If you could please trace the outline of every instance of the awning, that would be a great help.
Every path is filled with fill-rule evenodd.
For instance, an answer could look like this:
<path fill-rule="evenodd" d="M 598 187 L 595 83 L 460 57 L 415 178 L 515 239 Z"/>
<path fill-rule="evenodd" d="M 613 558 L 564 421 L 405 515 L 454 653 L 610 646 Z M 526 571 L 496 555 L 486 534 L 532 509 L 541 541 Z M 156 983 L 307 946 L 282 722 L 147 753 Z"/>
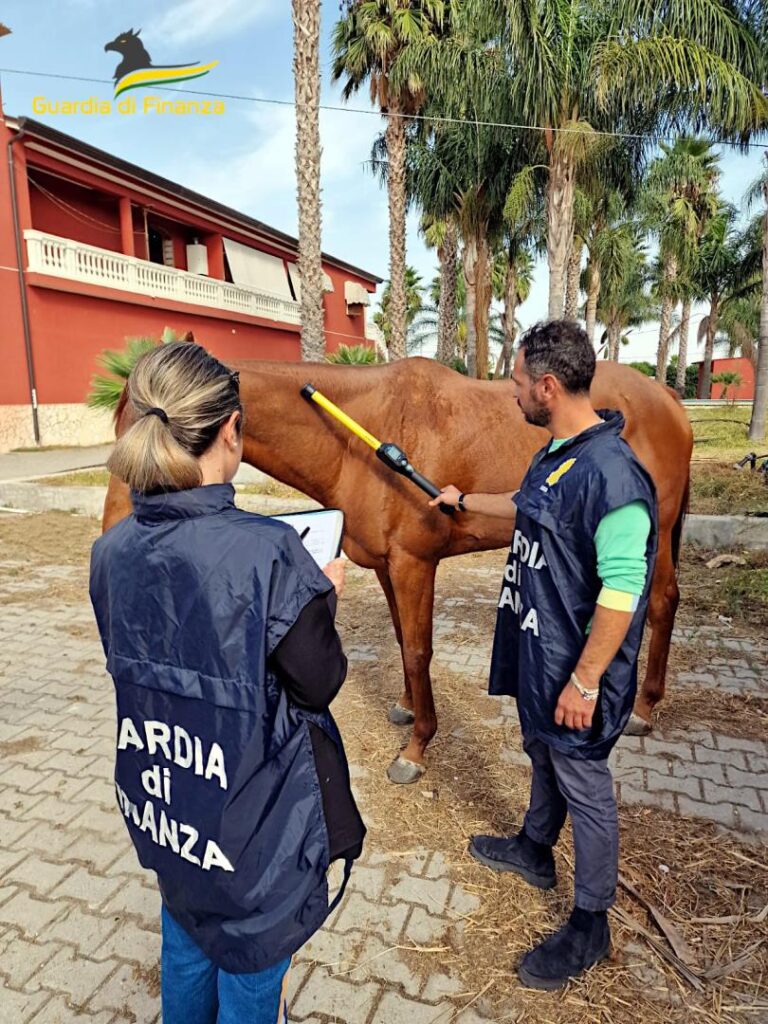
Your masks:
<path fill-rule="evenodd" d="M 301 279 L 297 263 L 288 263 L 288 272 L 294 292 L 297 301 L 301 301 Z M 323 291 L 326 293 L 331 293 L 335 290 L 331 277 L 324 271 L 322 272 L 323 280 Z"/>
<path fill-rule="evenodd" d="M 228 238 L 223 238 L 224 246 L 234 284 L 250 287 L 288 300 L 292 299 L 284 263 L 282 259 L 244 245 Z"/>
<path fill-rule="evenodd" d="M 359 305 L 366 306 L 370 305 L 370 294 L 360 283 L 347 280 L 344 285 L 345 291 L 345 301 L 347 305 Z"/>

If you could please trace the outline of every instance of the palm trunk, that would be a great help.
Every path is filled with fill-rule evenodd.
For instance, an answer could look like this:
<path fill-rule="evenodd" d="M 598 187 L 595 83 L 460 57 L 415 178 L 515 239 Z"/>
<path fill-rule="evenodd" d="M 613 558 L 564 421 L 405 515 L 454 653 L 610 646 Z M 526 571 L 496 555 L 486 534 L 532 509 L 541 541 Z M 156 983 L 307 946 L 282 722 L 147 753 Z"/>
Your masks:
<path fill-rule="evenodd" d="M 607 339 L 608 359 L 614 361 L 618 362 L 621 334 L 620 328 L 616 323 L 612 323 L 607 326 Z"/>
<path fill-rule="evenodd" d="M 719 295 L 718 291 L 713 291 L 710 298 L 710 312 L 707 322 L 707 327 L 704 358 L 699 393 L 700 398 L 707 399 L 711 398 L 712 366 L 715 340 L 719 321 Z"/>
<path fill-rule="evenodd" d="M 766 433 L 766 420 L 768 416 L 768 181 L 764 186 L 766 209 L 763 219 L 762 282 L 762 297 L 757 364 L 755 376 L 755 393 L 748 435 L 750 440 L 762 440 Z"/>
<path fill-rule="evenodd" d="M 406 357 L 407 311 L 406 266 L 406 209 L 407 203 L 406 180 L 406 144 L 405 121 L 393 100 L 390 104 L 386 133 L 388 169 L 389 238 L 390 246 L 390 285 L 389 314 L 390 328 L 389 349 L 392 360 Z"/>
<path fill-rule="evenodd" d="M 674 299 L 671 295 L 671 286 L 676 277 L 677 265 L 676 258 L 672 255 L 667 255 L 664 261 L 663 278 L 664 290 L 661 309 L 659 339 L 657 353 L 656 380 L 663 384 L 666 380 L 666 372 L 672 316 L 675 304 Z"/>
<path fill-rule="evenodd" d="M 447 365 L 455 358 L 457 334 L 457 297 L 456 290 L 458 241 L 456 225 L 450 219 L 446 226 L 445 239 L 439 251 L 440 265 L 440 289 L 438 319 L 438 337 L 437 360 Z"/>
<path fill-rule="evenodd" d="M 490 252 L 487 237 L 484 235 L 478 238 L 477 246 L 476 297 L 475 313 L 476 335 L 476 376 L 480 379 L 488 379 L 489 345 L 488 332 L 492 291 Z"/>
<path fill-rule="evenodd" d="M 564 311 L 564 318 L 570 320 L 577 320 L 578 306 L 580 291 L 581 264 L 583 252 L 583 241 L 574 237 L 571 248 L 571 253 L 568 263 L 566 293 Z"/>
<path fill-rule="evenodd" d="M 320 0 L 291 0 L 294 32 L 294 59 L 293 64 L 295 85 L 296 135 L 295 155 L 299 230 L 298 249 L 298 268 L 301 285 L 301 356 L 303 360 L 323 361 L 325 354 L 321 236 L 320 167 L 321 151 L 319 124 L 320 74 L 319 63 L 320 33 Z"/>
<path fill-rule="evenodd" d="M 501 352 L 494 375 L 495 379 L 501 377 L 508 380 L 511 375 L 513 361 L 512 357 L 515 339 L 517 333 L 516 314 L 518 290 L 517 267 L 512 255 L 507 267 L 505 286 L 505 303 L 502 319 L 504 334 L 504 339 Z"/>
<path fill-rule="evenodd" d="M 547 248 L 549 268 L 549 298 L 548 315 L 550 319 L 559 319 L 563 317 L 567 271 L 574 231 L 573 203 L 574 199 L 574 169 L 572 160 L 568 155 L 555 151 L 551 156 L 546 197 L 547 235 Z"/>
<path fill-rule="evenodd" d="M 477 251 L 476 241 L 470 237 L 465 240 L 462 259 L 466 293 L 465 313 L 466 321 L 466 364 L 469 377 L 477 377 L 477 366 L 476 321 L 475 312 L 477 301 L 476 285 Z"/>
<path fill-rule="evenodd" d="M 679 335 L 679 351 L 675 387 L 681 398 L 685 396 L 686 378 L 690 322 L 692 303 L 687 297 L 683 302 Z"/>
<path fill-rule="evenodd" d="M 585 316 L 586 332 L 590 342 L 594 345 L 594 340 L 597 315 L 597 308 L 601 284 L 601 272 L 599 263 L 595 260 L 591 260 L 589 278 Z"/>

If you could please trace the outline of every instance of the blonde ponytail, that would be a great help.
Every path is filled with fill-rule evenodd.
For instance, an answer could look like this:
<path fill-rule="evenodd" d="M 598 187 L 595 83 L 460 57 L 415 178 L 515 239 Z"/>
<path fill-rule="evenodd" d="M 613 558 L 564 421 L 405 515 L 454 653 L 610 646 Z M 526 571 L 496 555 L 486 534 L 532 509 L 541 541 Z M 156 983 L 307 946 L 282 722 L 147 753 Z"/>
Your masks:
<path fill-rule="evenodd" d="M 138 361 L 127 383 L 128 404 L 136 420 L 117 441 L 107 465 L 109 471 L 127 483 L 131 489 L 141 493 L 181 490 L 199 486 L 203 480 L 198 459 L 213 443 L 222 424 L 236 411 L 242 411 L 239 395 L 239 378 L 197 344 L 175 343 L 162 345 L 146 354 Z"/>

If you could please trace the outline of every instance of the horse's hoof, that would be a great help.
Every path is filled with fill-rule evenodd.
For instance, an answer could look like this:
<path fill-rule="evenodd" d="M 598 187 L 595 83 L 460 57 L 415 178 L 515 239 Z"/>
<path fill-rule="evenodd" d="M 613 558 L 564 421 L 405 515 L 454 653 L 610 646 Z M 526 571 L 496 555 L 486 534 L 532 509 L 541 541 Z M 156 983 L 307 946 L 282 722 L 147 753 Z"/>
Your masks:
<path fill-rule="evenodd" d="M 652 726 L 633 711 L 627 724 L 624 729 L 624 735 L 635 736 L 641 737 L 650 734 L 652 730 Z"/>
<path fill-rule="evenodd" d="M 410 761 L 399 755 L 392 763 L 389 768 L 387 773 L 391 782 L 400 785 L 412 784 L 419 780 L 426 770 L 425 766 Z"/>
<path fill-rule="evenodd" d="M 388 715 L 388 719 L 390 723 L 400 726 L 404 726 L 413 724 L 415 720 L 414 711 L 404 707 L 397 702 L 389 711 Z"/>

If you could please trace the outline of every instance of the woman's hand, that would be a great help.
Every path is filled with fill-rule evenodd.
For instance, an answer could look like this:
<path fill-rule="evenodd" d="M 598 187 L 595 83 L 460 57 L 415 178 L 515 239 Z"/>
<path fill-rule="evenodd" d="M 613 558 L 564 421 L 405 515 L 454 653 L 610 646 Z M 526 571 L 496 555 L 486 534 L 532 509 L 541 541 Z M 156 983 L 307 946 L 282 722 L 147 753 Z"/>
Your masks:
<path fill-rule="evenodd" d="M 337 597 L 341 597 L 344 589 L 345 581 L 346 559 L 339 557 L 328 563 L 323 569 L 324 574 L 330 579 L 333 584 L 336 591 Z"/>

